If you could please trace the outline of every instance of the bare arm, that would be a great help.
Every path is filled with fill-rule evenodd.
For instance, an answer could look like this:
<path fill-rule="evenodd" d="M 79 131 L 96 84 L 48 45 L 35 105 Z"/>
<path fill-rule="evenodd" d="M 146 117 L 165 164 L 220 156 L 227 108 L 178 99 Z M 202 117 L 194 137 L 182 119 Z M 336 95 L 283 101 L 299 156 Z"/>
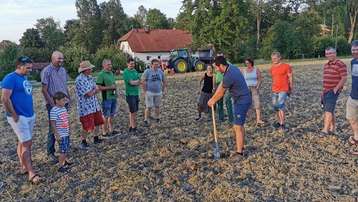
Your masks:
<path fill-rule="evenodd" d="M 291 92 L 293 89 L 293 73 L 292 72 L 288 74 L 290 89 Z"/>
<path fill-rule="evenodd" d="M 142 83 L 141 82 L 140 80 L 129 80 L 129 82 L 131 85 L 138 86 Z"/>
<path fill-rule="evenodd" d="M 13 107 L 12 103 L 10 99 L 11 93 L 12 95 L 12 90 L 8 89 L 2 89 L 2 95 L 1 99 L 7 113 L 11 114 L 11 115 L 15 122 L 19 121 L 18 120 L 18 116 Z"/>
<path fill-rule="evenodd" d="M 59 134 L 56 127 L 56 121 L 52 120 L 50 120 L 51 127 L 53 131 L 53 133 L 54 133 L 57 140 L 61 139 L 60 138 Z"/>
<path fill-rule="evenodd" d="M 116 85 L 114 84 L 110 86 L 107 86 L 97 85 L 97 88 L 101 91 L 112 90 L 116 90 Z"/>
<path fill-rule="evenodd" d="M 262 75 L 260 70 L 258 68 L 256 72 L 257 74 L 258 82 L 256 88 L 259 89 L 262 83 Z"/>
<path fill-rule="evenodd" d="M 48 89 L 48 85 L 42 84 L 42 93 L 44 96 L 48 104 L 51 104 L 49 105 L 54 106 L 54 102 L 50 95 L 49 96 Z"/>
<path fill-rule="evenodd" d="M 209 107 L 213 106 L 214 104 L 224 96 L 226 89 L 223 87 L 222 82 L 217 89 L 215 93 L 209 101 L 208 104 Z"/>

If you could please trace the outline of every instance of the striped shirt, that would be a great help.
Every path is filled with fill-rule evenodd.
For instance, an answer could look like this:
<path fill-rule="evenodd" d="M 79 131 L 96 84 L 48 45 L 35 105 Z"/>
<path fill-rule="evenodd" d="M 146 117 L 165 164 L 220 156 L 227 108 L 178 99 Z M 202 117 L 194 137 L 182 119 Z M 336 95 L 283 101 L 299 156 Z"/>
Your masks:
<path fill-rule="evenodd" d="M 55 106 L 51 109 L 50 114 L 50 119 L 51 121 L 55 121 L 55 125 L 60 137 L 64 137 L 69 136 L 69 116 L 67 111 L 65 107 L 61 107 Z"/>
<path fill-rule="evenodd" d="M 51 64 L 53 63 L 51 63 L 43 69 L 41 73 L 41 81 L 43 85 L 47 85 L 48 89 L 48 93 L 52 98 L 56 92 L 62 92 L 66 94 L 68 97 L 68 85 L 67 87 L 68 75 L 66 69 L 63 67 L 56 67 Z M 46 102 L 48 102 L 47 99 Z"/>
<path fill-rule="evenodd" d="M 324 65 L 323 78 L 323 91 L 326 92 L 327 92 L 334 89 L 338 84 L 342 78 L 343 77 L 347 76 L 347 68 L 345 64 L 340 60 L 336 59 L 338 60 L 332 61 L 330 61 Z"/>

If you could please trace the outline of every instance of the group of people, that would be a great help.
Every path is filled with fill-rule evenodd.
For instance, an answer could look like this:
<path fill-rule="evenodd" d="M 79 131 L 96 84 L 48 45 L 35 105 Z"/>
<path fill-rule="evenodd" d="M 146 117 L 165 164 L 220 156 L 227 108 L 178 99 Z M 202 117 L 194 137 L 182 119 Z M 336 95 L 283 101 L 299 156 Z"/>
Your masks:
<path fill-rule="evenodd" d="M 236 149 L 233 154 L 244 155 L 244 142 L 245 130 L 244 126 L 248 110 L 252 107 L 256 110 L 256 125 L 265 124 L 261 117 L 259 90 L 262 82 L 262 78 L 260 70 L 254 66 L 254 61 L 249 58 L 245 60 L 246 68 L 239 68 L 227 61 L 224 56 L 216 56 L 214 63 L 217 72 L 213 73 L 213 68 L 210 64 L 200 82 L 201 91 L 198 100 L 198 110 L 199 114 L 197 120 L 201 120 L 201 112 L 210 112 L 210 107 L 216 106 L 219 116 L 219 121 L 224 121 L 224 111 L 223 102 L 225 100 L 229 122 L 233 124 L 236 141 Z M 320 138 L 329 135 L 334 135 L 336 131 L 335 107 L 339 96 L 347 80 L 347 68 L 345 64 L 337 58 L 336 48 L 328 47 L 325 51 L 325 55 L 328 60 L 323 69 L 323 90 L 321 96 L 321 101 L 324 114 L 324 126 L 319 133 Z M 276 112 L 277 120 L 272 126 L 282 131 L 287 131 L 285 113 L 285 106 L 288 98 L 292 93 L 294 88 L 292 67 L 288 64 L 281 62 L 281 56 L 279 52 L 273 52 L 271 55 L 272 64 L 269 72 L 272 78 L 272 100 L 273 108 Z M 358 146 L 358 40 L 352 41 L 352 54 L 353 58 L 351 61 L 352 83 L 352 89 L 346 105 L 346 117 L 349 121 L 353 131 L 353 135 L 349 137 L 348 141 L 353 147 L 351 153 L 353 155 L 358 155 L 358 150 L 354 147 Z"/>
<path fill-rule="evenodd" d="M 256 122 L 258 126 L 264 123 L 261 117 L 259 90 L 262 82 L 262 78 L 260 70 L 254 66 L 253 59 L 245 59 L 246 68 L 241 69 L 228 62 L 222 54 L 215 58 L 213 65 L 208 65 L 205 75 L 201 78 L 200 83 L 204 82 L 198 101 L 198 110 L 199 114 L 197 120 L 201 119 L 202 112 L 209 112 L 210 108 L 216 106 L 219 120 L 224 122 L 224 102 L 228 112 L 228 120 L 233 125 L 236 141 L 236 148 L 232 155 L 244 155 L 245 122 L 247 114 L 252 105 L 256 112 Z M 89 137 L 93 136 L 93 143 L 98 144 L 103 141 L 100 137 L 100 128 L 102 137 L 110 137 L 120 132 L 114 130 L 113 119 L 118 110 L 117 99 L 120 92 L 117 88 L 116 79 L 112 71 L 112 63 L 110 59 L 104 59 L 102 63 L 103 70 L 96 77 L 92 76 L 92 71 L 95 66 L 88 61 L 83 61 L 79 64 L 78 75 L 75 81 L 75 90 L 77 99 L 77 109 L 82 128 L 80 148 L 87 150 Z M 52 55 L 50 64 L 41 71 L 42 93 L 46 102 L 46 107 L 48 114 L 49 128 L 47 142 L 47 153 L 50 161 L 55 164 L 59 163 L 58 172 L 66 172 L 70 167 L 71 163 L 67 157 L 70 147 L 70 121 L 69 112 L 74 100 L 68 89 L 68 75 L 66 70 L 63 66 L 64 57 L 61 52 L 55 51 Z M 32 86 L 26 76 L 32 69 L 32 60 L 28 57 L 22 56 L 17 59 L 15 71 L 5 76 L 2 83 L 2 98 L 8 122 L 18 138 L 17 152 L 20 163 L 20 174 L 27 174 L 30 182 L 36 184 L 40 182 L 42 178 L 33 170 L 31 155 L 32 135 L 36 117 L 33 105 Z M 126 100 L 129 110 L 129 133 L 134 134 L 141 131 L 137 127 L 136 116 L 139 108 L 140 88 L 142 88 L 145 98 L 144 125 L 149 126 L 151 121 L 159 122 L 161 100 L 166 92 L 167 86 L 165 75 L 160 68 L 160 60 L 153 59 L 149 68 L 141 75 L 135 70 L 135 61 L 130 58 L 127 62 L 127 67 L 123 72 Z M 320 133 L 321 137 L 335 133 L 335 118 L 334 113 L 337 100 L 347 80 L 347 66 L 337 58 L 335 48 L 327 48 L 325 52 L 328 62 L 324 65 L 322 102 L 324 111 L 324 126 Z M 293 92 L 293 74 L 292 67 L 288 64 L 281 62 L 281 56 L 279 52 L 273 52 L 271 56 L 272 65 L 269 71 L 272 77 L 272 103 L 277 115 L 277 121 L 274 126 L 283 131 L 287 130 L 285 123 L 285 106 L 287 97 Z M 358 146 L 358 40 L 352 42 L 352 90 L 347 102 L 346 114 L 354 133 L 348 140 L 352 145 Z M 55 142 L 59 143 L 59 157 L 55 156 Z M 96 95 L 100 93 L 102 98 L 100 103 Z M 358 150 L 352 150 L 352 155 L 358 155 Z M 153 109 L 155 115 L 151 115 Z"/>
<path fill-rule="evenodd" d="M 80 148 L 85 149 L 89 148 L 88 139 L 93 135 L 93 144 L 98 144 L 103 141 L 100 137 L 100 129 L 104 138 L 119 134 L 114 128 L 113 119 L 118 110 L 117 103 L 117 98 L 120 92 L 117 88 L 116 78 L 112 71 L 112 63 L 110 59 L 104 59 L 102 63 L 103 68 L 96 77 L 92 76 L 92 71 L 95 66 L 88 61 L 83 61 L 79 64 L 78 75 L 75 80 L 75 91 L 77 103 L 77 110 L 83 131 L 80 137 Z M 49 128 L 47 142 L 47 153 L 50 163 L 59 164 L 58 172 L 66 172 L 72 164 L 69 160 L 67 155 L 70 149 L 70 121 L 69 112 L 73 103 L 73 99 L 68 87 L 68 75 L 66 70 L 63 66 L 64 62 L 64 56 L 60 51 L 54 51 L 51 57 L 51 63 L 41 71 L 42 94 L 46 102 L 46 109 L 48 113 Z M 34 184 L 41 182 L 41 178 L 33 169 L 31 156 L 32 136 L 36 117 L 33 105 L 32 84 L 28 81 L 26 76 L 32 69 L 33 61 L 28 56 L 22 56 L 17 59 L 15 71 L 5 76 L 2 83 L 2 98 L 8 122 L 18 138 L 17 152 L 20 163 L 19 174 L 28 176 L 30 182 Z M 127 62 L 127 67 L 122 74 L 125 86 L 125 94 L 129 110 L 129 134 L 137 133 L 136 114 L 139 108 L 139 98 L 141 86 L 145 95 L 145 118 L 144 122 L 147 127 L 151 124 L 149 119 L 160 122 L 160 106 L 162 97 L 166 90 L 166 79 L 164 73 L 159 67 L 159 61 L 155 59 L 151 61 L 151 67 L 145 70 L 141 77 L 135 68 L 135 61 L 130 58 Z M 58 141 L 59 157 L 55 156 L 55 145 Z M 96 96 L 101 93 L 101 103 Z M 154 109 L 154 116 L 150 114 Z"/>

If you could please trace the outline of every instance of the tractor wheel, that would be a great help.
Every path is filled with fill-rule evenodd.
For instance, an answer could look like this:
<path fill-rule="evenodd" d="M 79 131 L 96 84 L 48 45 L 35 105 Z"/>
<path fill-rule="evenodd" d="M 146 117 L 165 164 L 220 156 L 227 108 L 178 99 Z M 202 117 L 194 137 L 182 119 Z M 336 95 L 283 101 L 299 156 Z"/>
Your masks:
<path fill-rule="evenodd" d="M 175 66 L 174 64 L 175 70 L 178 73 L 184 73 L 188 71 L 188 63 L 183 59 L 179 59 L 175 61 Z"/>
<path fill-rule="evenodd" d="M 206 66 L 204 62 L 200 61 L 197 61 L 195 64 L 195 71 L 204 71 Z"/>

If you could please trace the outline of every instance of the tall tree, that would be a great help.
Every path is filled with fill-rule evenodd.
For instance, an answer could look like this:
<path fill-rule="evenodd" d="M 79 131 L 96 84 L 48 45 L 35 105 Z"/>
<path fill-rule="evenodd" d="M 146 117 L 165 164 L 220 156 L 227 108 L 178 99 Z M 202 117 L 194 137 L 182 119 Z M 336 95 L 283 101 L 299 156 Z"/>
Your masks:
<path fill-rule="evenodd" d="M 346 0 L 347 9 L 349 20 L 349 30 L 348 39 L 348 43 L 351 43 L 353 39 L 354 35 L 354 33 L 356 29 L 358 14 L 358 1 L 356 0 Z"/>
<path fill-rule="evenodd" d="M 192 0 L 183 0 L 182 3 L 182 5 L 178 15 L 176 19 L 176 24 L 175 26 L 176 28 L 185 30 L 190 31 L 192 30 L 192 25 L 193 13 L 194 9 L 193 2 Z"/>
<path fill-rule="evenodd" d="M 100 9 L 98 5 L 96 0 L 76 0 L 76 4 L 77 14 L 80 20 L 80 33 L 81 37 L 79 37 L 81 40 L 81 46 L 85 47 L 90 53 L 95 53 L 97 49 L 100 45 L 102 41 L 103 35 L 103 24 Z"/>
<path fill-rule="evenodd" d="M 165 29 L 169 28 L 169 24 L 165 14 L 164 14 L 158 9 L 149 9 L 146 18 L 146 26 L 147 26 L 152 29 Z"/>
<path fill-rule="evenodd" d="M 36 24 L 35 25 L 46 47 L 51 51 L 53 51 L 64 45 L 65 40 L 65 36 L 60 26 L 60 22 L 55 22 L 53 18 L 49 17 L 50 18 L 44 18 L 38 19 Z"/>
<path fill-rule="evenodd" d="M 146 24 L 147 14 L 148 12 L 146 8 L 142 5 L 138 7 L 138 11 L 137 12 L 134 16 L 135 21 L 139 23 L 141 27 L 144 27 Z"/>
<path fill-rule="evenodd" d="M 113 44 L 123 35 L 128 32 L 129 28 L 129 23 L 127 15 L 124 12 L 121 4 L 119 0 L 109 0 L 108 2 L 104 2 L 100 4 L 101 9 L 102 17 L 104 25 L 104 31 L 103 29 L 104 34 L 103 43 L 102 45 L 109 46 L 107 45 Z"/>
<path fill-rule="evenodd" d="M 20 40 L 20 46 L 26 48 L 42 48 L 44 47 L 44 43 L 42 39 L 41 38 L 40 34 L 38 30 L 34 28 L 29 28 L 31 29 L 27 29 L 23 34 L 23 35 Z"/>

